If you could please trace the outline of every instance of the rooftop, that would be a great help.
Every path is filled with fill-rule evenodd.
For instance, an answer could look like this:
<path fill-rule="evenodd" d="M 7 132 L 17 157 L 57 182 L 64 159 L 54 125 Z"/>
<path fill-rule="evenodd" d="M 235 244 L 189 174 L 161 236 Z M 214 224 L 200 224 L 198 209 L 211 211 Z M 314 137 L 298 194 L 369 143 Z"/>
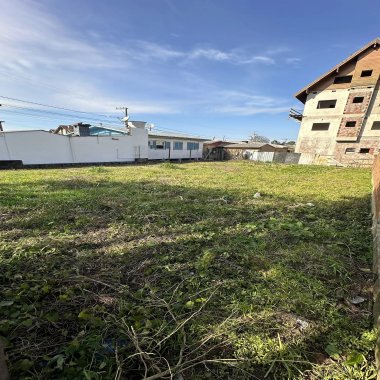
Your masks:
<path fill-rule="evenodd" d="M 303 88 L 295 94 L 295 97 L 303 103 L 305 103 L 308 91 L 311 87 L 315 85 L 325 78 L 331 75 L 338 73 L 340 68 L 344 65 L 348 63 L 359 56 L 359 55 L 367 50 L 372 47 L 377 47 L 380 43 L 380 38 L 376 38 L 370 42 L 344 60 L 324 74 L 319 77 L 315 80 Z"/>
<path fill-rule="evenodd" d="M 268 143 L 254 142 L 250 142 L 248 143 L 243 143 L 231 144 L 224 146 L 227 148 L 234 148 L 238 149 L 242 148 L 251 149 L 256 149 L 260 148 L 265 145 L 272 145 Z"/>
<path fill-rule="evenodd" d="M 199 136 L 189 135 L 180 133 L 164 132 L 159 132 L 149 131 L 148 133 L 149 137 L 160 137 L 165 138 L 163 137 L 171 138 L 184 139 L 202 141 L 208 141 L 208 139 L 207 138 L 203 138 Z"/>
<path fill-rule="evenodd" d="M 274 144 L 270 143 L 252 142 L 248 142 L 250 143 L 246 143 L 230 144 L 225 146 L 225 148 L 247 149 L 258 149 L 264 146 L 271 146 L 277 148 L 288 148 L 284 145 Z"/>

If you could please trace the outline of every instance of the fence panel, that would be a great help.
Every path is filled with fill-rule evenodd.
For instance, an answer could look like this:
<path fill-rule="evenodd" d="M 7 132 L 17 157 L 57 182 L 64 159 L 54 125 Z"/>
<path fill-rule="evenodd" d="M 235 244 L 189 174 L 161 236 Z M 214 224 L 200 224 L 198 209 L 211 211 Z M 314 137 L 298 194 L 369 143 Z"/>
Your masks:
<path fill-rule="evenodd" d="M 259 152 L 257 151 L 250 151 L 250 154 L 249 159 L 254 161 L 258 161 L 258 156 Z"/>
<path fill-rule="evenodd" d="M 285 158 L 285 163 L 292 164 L 298 164 L 299 162 L 300 157 L 300 153 L 290 153 L 288 152 Z"/>
<path fill-rule="evenodd" d="M 279 163 L 283 163 L 285 162 L 287 153 L 285 152 L 276 152 L 274 153 L 273 162 Z"/>
<path fill-rule="evenodd" d="M 258 161 L 263 162 L 271 162 L 273 161 L 274 153 L 275 152 L 258 152 Z"/>

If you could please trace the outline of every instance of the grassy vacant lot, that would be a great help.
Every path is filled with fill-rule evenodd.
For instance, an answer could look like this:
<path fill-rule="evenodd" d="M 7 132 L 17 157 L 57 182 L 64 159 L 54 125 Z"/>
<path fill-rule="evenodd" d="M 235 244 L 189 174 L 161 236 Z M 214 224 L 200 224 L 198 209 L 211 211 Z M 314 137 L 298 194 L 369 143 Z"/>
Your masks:
<path fill-rule="evenodd" d="M 158 379 L 162 378 L 197 379 L 374 379 L 373 355 L 374 335 L 371 324 L 371 286 L 370 183 L 370 170 L 228 162 L 222 163 L 161 164 L 149 166 L 109 167 L 45 170 L 25 170 L 0 172 L 0 335 L 5 344 L 11 372 L 15 379 Z M 367 299 L 356 306 L 348 301 L 359 295 Z"/>

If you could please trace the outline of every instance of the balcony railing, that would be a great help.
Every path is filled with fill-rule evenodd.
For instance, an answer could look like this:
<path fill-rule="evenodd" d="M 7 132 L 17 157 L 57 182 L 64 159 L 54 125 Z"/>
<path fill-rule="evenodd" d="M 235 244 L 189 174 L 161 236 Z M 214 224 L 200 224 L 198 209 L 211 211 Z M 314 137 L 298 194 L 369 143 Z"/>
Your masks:
<path fill-rule="evenodd" d="M 289 118 L 292 118 L 298 121 L 302 121 L 303 115 L 301 111 L 291 108 L 289 112 Z"/>

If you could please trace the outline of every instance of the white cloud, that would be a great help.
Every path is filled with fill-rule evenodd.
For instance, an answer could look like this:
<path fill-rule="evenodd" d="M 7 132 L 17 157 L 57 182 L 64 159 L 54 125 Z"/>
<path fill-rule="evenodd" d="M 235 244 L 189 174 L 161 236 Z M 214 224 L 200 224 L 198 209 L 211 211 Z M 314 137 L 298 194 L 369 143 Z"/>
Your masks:
<path fill-rule="evenodd" d="M 284 46 L 280 46 L 280 47 L 271 48 L 267 50 L 266 49 L 265 55 L 276 55 L 289 52 L 292 50 L 288 47 Z"/>
<path fill-rule="evenodd" d="M 272 65 L 276 63 L 274 59 L 270 57 L 264 56 L 255 56 L 247 60 L 240 62 L 245 64 L 254 63 L 261 63 L 268 64 Z"/>
<path fill-rule="evenodd" d="M 91 36 L 91 42 L 85 40 L 66 28 L 59 19 L 50 13 L 38 1 L 28 0 L 15 0 L 11 2 L 3 2 L 0 14 L 0 44 L 2 48 L 0 66 L 16 72 L 20 72 L 38 67 L 52 68 L 57 67 L 68 69 L 122 69 L 130 67 L 136 61 L 147 63 L 151 61 L 167 61 L 172 60 L 183 61 L 204 59 L 212 61 L 236 64 L 253 64 L 257 63 L 274 64 L 275 60 L 268 55 L 283 52 L 284 48 L 273 49 L 266 54 L 253 56 L 247 52 L 225 51 L 209 47 L 199 47 L 187 50 L 181 50 L 151 42 L 143 41 L 129 41 L 126 47 L 122 49 L 118 46 L 102 41 L 99 34 L 90 30 L 87 34 Z"/>
<path fill-rule="evenodd" d="M 290 107 L 261 107 L 250 105 L 245 105 L 243 106 L 227 106 L 220 110 L 221 112 L 242 116 L 250 116 L 258 114 L 269 114 L 284 113 L 289 111 Z"/>
<path fill-rule="evenodd" d="M 232 58 L 231 54 L 219 50 L 213 49 L 196 49 L 192 51 L 188 54 L 188 55 L 190 59 L 194 59 L 203 58 L 211 60 L 220 61 L 227 61 L 232 59 Z"/>
<path fill-rule="evenodd" d="M 68 107 L 96 112 L 115 113 L 116 106 L 125 106 L 126 104 L 131 111 L 136 114 L 176 114 L 180 112 L 179 107 L 175 104 L 170 104 L 170 102 L 150 101 L 141 101 L 130 99 L 126 102 L 126 98 L 119 98 L 111 96 L 106 96 L 101 94 L 95 89 L 93 89 L 88 92 L 83 93 L 77 92 L 74 95 L 70 94 L 66 95 L 62 94 L 55 96 L 55 101 L 59 104 L 64 104 Z M 91 97 L 87 95 L 91 93 Z"/>
<path fill-rule="evenodd" d="M 285 61 L 287 64 L 293 64 L 295 65 L 301 62 L 301 59 L 296 57 L 291 57 L 293 58 L 286 58 Z"/>
<path fill-rule="evenodd" d="M 2 52 L 2 58 L 0 62 L 0 82 L 2 89 L 0 95 L 6 95 L 60 105 L 76 109 L 100 112 L 114 112 L 116 105 L 128 104 L 135 113 L 156 114 L 169 114 L 179 112 L 176 106 L 161 101 L 136 99 L 129 90 L 127 96 L 116 96 L 110 92 L 108 84 L 101 91 L 94 85 L 90 85 L 92 77 L 102 82 L 100 75 L 93 72 L 109 73 L 115 69 L 132 69 L 131 59 L 126 49 L 122 50 L 117 46 L 104 42 L 96 35 L 91 36 L 94 43 L 90 43 L 70 33 L 60 21 L 36 2 L 28 0 L 17 0 L 10 2 L 4 2 L 0 16 L 0 44 Z M 136 51 L 142 51 L 151 58 L 164 60 L 181 56 L 183 54 L 154 44 L 135 42 L 142 47 Z M 138 59 L 145 59 L 142 55 Z M 34 93 L 29 94 L 32 88 Z"/>
<path fill-rule="evenodd" d="M 275 62 L 276 61 L 272 58 L 265 56 L 257 56 L 252 58 L 252 60 L 255 62 L 260 62 L 270 64 L 274 64 Z"/>
<path fill-rule="evenodd" d="M 127 61 L 125 55 L 120 53 L 118 48 L 109 44 L 106 46 L 99 42 L 97 45 L 82 41 L 67 31 L 58 18 L 50 14 L 37 2 L 29 0 L 2 1 L 0 16 L 0 44 L 2 48 L 0 66 L 17 72 L 39 67 L 61 67 L 78 69 L 83 68 L 110 68 L 125 67 Z"/>
<path fill-rule="evenodd" d="M 214 111 L 241 116 L 248 116 L 258 114 L 273 114 L 286 112 L 290 109 L 291 105 L 284 99 L 273 97 L 253 94 L 245 92 L 235 91 L 224 91 L 217 94 L 221 104 Z"/>
<path fill-rule="evenodd" d="M 185 53 L 168 47 L 159 45 L 154 43 L 143 41 L 137 41 L 133 43 L 134 47 L 129 54 L 132 59 L 139 60 L 147 62 L 151 60 L 160 60 L 165 61 L 171 59 L 176 59 L 184 57 Z"/>
<path fill-rule="evenodd" d="M 246 55 L 229 52 L 224 52 L 219 50 L 213 49 L 198 49 L 190 52 L 189 57 L 192 59 L 203 58 L 216 61 L 223 61 L 241 65 L 250 64 L 260 63 L 269 64 L 275 64 L 275 60 L 273 58 L 265 56 L 256 56 L 249 58 L 246 57 Z"/>
<path fill-rule="evenodd" d="M 283 52 L 274 50 L 255 55 L 244 49 L 221 50 L 210 46 L 197 46 L 186 50 L 151 42 L 135 40 L 126 40 L 122 47 L 104 41 L 99 33 L 90 31 L 84 34 L 77 35 L 52 14 L 39 2 L 31 0 L 3 1 L 0 16 L 0 42 L 2 58 L 0 62 L 0 95 L 3 95 L 71 108 L 97 112 L 114 112 L 116 106 L 128 106 L 132 114 L 164 114 L 189 113 L 196 109 L 200 113 L 207 113 L 239 115 L 253 115 L 259 113 L 277 113 L 289 108 L 283 100 L 250 93 L 224 89 L 224 83 L 214 84 L 206 75 L 202 77 L 189 70 L 188 66 L 203 60 L 215 63 L 234 65 L 273 65 L 277 62 L 271 55 Z M 174 70 L 171 64 L 183 63 Z M 165 71 L 159 70 L 162 65 Z"/>
<path fill-rule="evenodd" d="M 258 56 L 250 57 L 242 52 L 238 53 L 233 51 L 225 51 L 213 48 L 196 48 L 186 51 L 182 51 L 153 43 L 144 41 L 140 41 L 136 43 L 132 42 L 134 46 L 133 53 L 131 54 L 131 58 L 146 63 L 159 60 L 160 61 L 176 60 L 180 62 L 182 61 L 186 62 L 200 60 L 206 60 L 218 62 L 223 62 L 233 64 L 251 64 L 260 63 L 273 64 L 276 62 L 273 58 L 265 56 Z"/>

